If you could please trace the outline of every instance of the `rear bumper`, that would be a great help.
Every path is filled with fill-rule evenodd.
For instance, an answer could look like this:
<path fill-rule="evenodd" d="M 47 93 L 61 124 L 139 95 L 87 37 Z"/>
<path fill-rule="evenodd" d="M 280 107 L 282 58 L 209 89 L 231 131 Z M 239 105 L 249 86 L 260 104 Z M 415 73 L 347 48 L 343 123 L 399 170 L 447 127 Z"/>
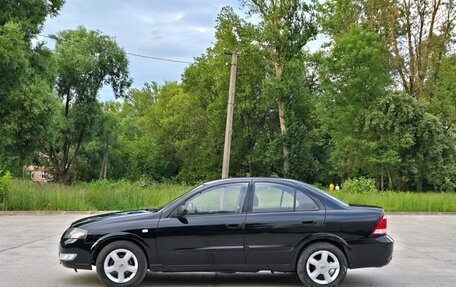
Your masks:
<path fill-rule="evenodd" d="M 381 267 L 387 265 L 392 259 L 393 250 L 394 244 L 394 240 L 388 235 L 383 235 L 385 236 L 374 237 L 366 239 L 360 242 L 354 242 L 349 244 L 351 251 L 349 255 L 349 268 L 353 269 L 357 268 L 370 267 Z"/>

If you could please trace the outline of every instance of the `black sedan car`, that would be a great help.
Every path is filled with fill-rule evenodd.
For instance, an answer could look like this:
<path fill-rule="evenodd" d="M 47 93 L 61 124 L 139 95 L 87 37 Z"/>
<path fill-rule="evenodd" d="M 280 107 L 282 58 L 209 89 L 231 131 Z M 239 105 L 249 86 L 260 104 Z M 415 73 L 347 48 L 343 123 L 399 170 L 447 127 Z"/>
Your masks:
<path fill-rule="evenodd" d="M 380 267 L 389 263 L 392 258 L 393 240 L 387 233 L 387 220 L 383 209 L 374 207 L 351 206 L 312 186 L 295 180 L 272 178 L 238 178 L 213 181 L 197 187 L 158 210 L 143 210 L 119 212 L 84 218 L 71 224 L 61 238 L 59 255 L 61 263 L 66 267 L 77 269 L 91 269 L 94 265 L 100 278 L 107 286 L 137 286 L 143 279 L 147 270 L 176 272 L 185 271 L 254 272 L 264 270 L 287 272 L 296 272 L 303 283 L 309 286 L 336 286 L 344 279 L 348 268 Z"/>

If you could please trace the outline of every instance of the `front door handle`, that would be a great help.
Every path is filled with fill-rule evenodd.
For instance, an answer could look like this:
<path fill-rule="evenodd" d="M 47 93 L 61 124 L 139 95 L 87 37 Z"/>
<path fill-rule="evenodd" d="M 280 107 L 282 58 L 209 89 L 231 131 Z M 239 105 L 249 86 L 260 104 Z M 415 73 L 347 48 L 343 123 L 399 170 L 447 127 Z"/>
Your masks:
<path fill-rule="evenodd" d="M 242 228 L 242 224 L 226 224 L 226 227 L 229 229 L 240 229 Z"/>
<path fill-rule="evenodd" d="M 300 223 L 307 225 L 312 225 L 318 223 L 314 220 L 305 220 Z"/>

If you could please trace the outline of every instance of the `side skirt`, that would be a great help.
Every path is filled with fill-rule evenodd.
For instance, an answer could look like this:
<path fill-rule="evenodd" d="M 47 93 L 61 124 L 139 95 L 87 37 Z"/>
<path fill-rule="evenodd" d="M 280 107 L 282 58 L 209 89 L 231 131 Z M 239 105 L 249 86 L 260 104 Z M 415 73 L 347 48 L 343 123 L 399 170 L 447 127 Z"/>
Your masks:
<path fill-rule="evenodd" d="M 269 271 L 286 272 L 291 272 L 295 271 L 295 267 L 289 264 L 262 265 L 249 265 L 245 264 L 241 265 L 167 265 L 151 264 L 148 268 L 152 271 L 177 272 L 235 272 L 256 272 L 265 270 Z"/>

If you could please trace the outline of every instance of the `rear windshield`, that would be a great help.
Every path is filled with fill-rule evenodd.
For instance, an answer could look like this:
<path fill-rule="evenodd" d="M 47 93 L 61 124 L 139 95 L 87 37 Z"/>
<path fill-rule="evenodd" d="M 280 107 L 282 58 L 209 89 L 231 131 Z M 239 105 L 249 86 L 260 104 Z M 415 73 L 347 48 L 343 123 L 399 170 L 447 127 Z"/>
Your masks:
<path fill-rule="evenodd" d="M 349 207 L 350 206 L 346 203 L 333 196 L 322 190 L 321 190 L 314 186 L 307 184 L 305 184 L 306 188 L 310 189 L 318 193 L 322 196 L 340 205 L 345 207 Z"/>

